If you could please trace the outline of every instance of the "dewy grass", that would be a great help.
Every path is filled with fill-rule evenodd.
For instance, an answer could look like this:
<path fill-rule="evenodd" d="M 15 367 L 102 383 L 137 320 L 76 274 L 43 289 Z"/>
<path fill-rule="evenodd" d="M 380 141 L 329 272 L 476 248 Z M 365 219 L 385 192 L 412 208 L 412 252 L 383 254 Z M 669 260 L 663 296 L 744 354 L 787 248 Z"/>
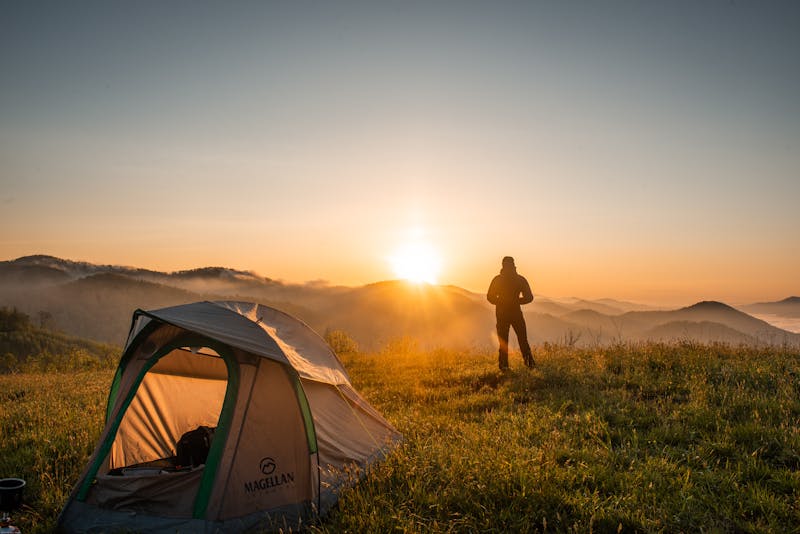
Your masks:
<path fill-rule="evenodd" d="M 731 531 L 736 532 L 799 532 L 800 504 L 800 352 L 789 350 L 686 344 L 651 344 L 582 349 L 551 345 L 536 348 L 537 368 L 525 370 L 518 355 L 512 355 L 512 372 L 497 372 L 494 351 L 421 351 L 406 341 L 375 354 L 349 353 L 343 358 L 356 388 L 405 435 L 405 443 L 354 487 L 343 491 L 338 505 L 326 519 L 311 528 L 319 532 L 619 532 Z M 110 372 L 98 371 L 86 373 L 0 376 L 0 475 L 26 478 L 26 508 L 13 516 L 24 532 L 48 532 L 87 460 L 100 431 Z"/>
<path fill-rule="evenodd" d="M 27 482 L 23 492 L 23 509 L 12 514 L 13 523 L 24 532 L 50 532 L 78 477 L 86 465 L 102 427 L 108 388 L 112 377 L 111 370 L 69 373 L 0 375 L 0 476 L 22 478 Z"/>
<path fill-rule="evenodd" d="M 366 482 L 344 493 L 337 513 L 316 528 L 323 532 L 396 530 L 416 532 L 443 531 L 732 531 L 797 531 L 800 520 L 800 433 L 800 353 L 791 351 L 682 344 L 670 345 L 650 344 L 585 350 L 558 346 L 539 347 L 535 356 L 539 365 L 532 371 L 519 369 L 506 375 L 494 370 L 494 355 L 446 351 L 353 357 L 345 363 L 352 368 L 355 384 L 406 435 L 406 445 L 387 462 L 375 467 Z"/>

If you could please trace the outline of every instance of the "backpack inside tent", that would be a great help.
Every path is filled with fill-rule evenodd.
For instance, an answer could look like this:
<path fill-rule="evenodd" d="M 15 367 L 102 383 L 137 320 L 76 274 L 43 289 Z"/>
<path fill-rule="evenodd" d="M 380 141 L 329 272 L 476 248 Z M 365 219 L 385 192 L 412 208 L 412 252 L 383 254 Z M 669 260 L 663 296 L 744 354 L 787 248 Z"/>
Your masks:
<path fill-rule="evenodd" d="M 346 370 L 326 342 L 301 321 L 270 307 L 246 302 L 203 302 L 134 313 L 131 330 L 109 393 L 106 422 L 97 446 L 58 520 L 60 530 L 71 532 L 145 531 L 150 532 L 230 532 L 300 526 L 316 519 L 336 503 L 338 490 L 356 480 L 372 462 L 382 459 L 403 437 L 353 389 Z"/>

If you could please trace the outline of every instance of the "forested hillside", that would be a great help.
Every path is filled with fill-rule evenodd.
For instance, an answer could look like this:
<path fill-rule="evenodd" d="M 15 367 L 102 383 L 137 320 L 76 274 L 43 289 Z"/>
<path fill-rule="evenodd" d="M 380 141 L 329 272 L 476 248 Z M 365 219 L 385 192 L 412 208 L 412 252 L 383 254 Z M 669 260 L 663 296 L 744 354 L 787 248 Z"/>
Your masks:
<path fill-rule="evenodd" d="M 57 332 L 50 331 L 34 325 L 29 316 L 15 309 L 0 308 L 0 373 L 21 371 L 90 368 L 115 365 L 120 348 L 73 337 Z M 47 323 L 48 317 L 45 313 L 39 319 L 41 323 Z"/>

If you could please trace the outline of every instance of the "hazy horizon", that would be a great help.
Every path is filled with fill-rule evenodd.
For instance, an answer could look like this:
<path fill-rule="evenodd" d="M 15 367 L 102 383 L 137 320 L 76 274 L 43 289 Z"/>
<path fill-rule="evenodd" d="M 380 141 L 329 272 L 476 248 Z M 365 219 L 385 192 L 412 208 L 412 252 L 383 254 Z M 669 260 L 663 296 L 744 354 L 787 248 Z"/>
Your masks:
<path fill-rule="evenodd" d="M 418 283 L 400 278 L 392 277 L 367 281 L 356 284 L 336 284 L 326 280 L 291 281 L 278 278 L 267 273 L 258 272 L 252 269 L 234 267 L 222 265 L 199 265 L 185 269 L 163 270 L 139 265 L 117 264 L 106 262 L 91 262 L 79 259 L 58 257 L 48 254 L 33 254 L 32 256 L 43 256 L 74 263 L 84 263 L 100 267 L 111 267 L 137 270 L 140 269 L 170 275 L 178 273 L 220 268 L 249 273 L 258 277 L 275 281 L 283 284 L 316 287 L 334 287 L 353 288 L 389 282 L 404 282 L 412 286 Z M 690 297 L 684 300 L 680 299 L 655 301 L 647 301 L 643 299 L 631 299 L 610 295 L 588 297 L 583 295 L 552 295 L 538 293 L 534 291 L 537 301 L 548 300 L 559 302 L 566 302 L 583 300 L 597 302 L 606 300 L 645 305 L 653 308 L 668 309 L 689 306 L 704 301 L 720 301 L 732 306 L 737 306 L 778 301 L 797 296 L 793 294 L 771 300 L 765 299 L 740 302 L 722 299 Z M 420 282 L 424 285 L 457 287 L 479 295 L 485 294 L 485 290 L 465 287 L 443 281 L 430 282 Z M 780 324 L 782 319 L 791 331 L 800 332 L 800 320 L 777 317 Z M 193 291 L 213 291 L 215 290 L 198 285 Z M 0 259 L 0 262 L 12 262 L 29 256 L 16 258 Z M 771 314 L 752 314 L 757 317 L 769 317 Z M 775 320 L 771 317 L 767 322 L 775 325 Z"/>
<path fill-rule="evenodd" d="M 222 265 L 293 283 L 324 280 L 333 285 L 355 286 L 405 275 L 484 293 L 503 256 L 512 255 L 537 294 L 554 297 L 609 298 L 661 305 L 686 305 L 706 299 L 735 304 L 779 300 L 800 293 L 800 211 L 796 206 L 800 193 L 800 62 L 800 3 L 782 2 L 406 3 L 138 2 L 130 4 L 6 1 L 0 31 L 0 258 L 47 254 L 66 259 L 170 271 Z"/>

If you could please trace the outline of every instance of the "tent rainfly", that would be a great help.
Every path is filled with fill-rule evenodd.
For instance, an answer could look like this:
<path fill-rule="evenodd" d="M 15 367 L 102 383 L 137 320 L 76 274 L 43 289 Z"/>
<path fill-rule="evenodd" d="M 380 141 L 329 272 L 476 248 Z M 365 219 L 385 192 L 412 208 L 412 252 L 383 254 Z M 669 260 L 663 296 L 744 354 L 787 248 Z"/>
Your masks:
<path fill-rule="evenodd" d="M 130 333 L 109 393 L 105 425 L 98 443 L 59 518 L 59 530 L 70 532 L 144 531 L 149 532 L 232 532 L 300 526 L 325 514 L 336 501 L 338 489 L 355 481 L 372 462 L 382 459 L 403 437 L 353 389 L 345 368 L 325 341 L 301 321 L 270 307 L 251 303 L 226 301 L 196 303 L 134 313 Z"/>

